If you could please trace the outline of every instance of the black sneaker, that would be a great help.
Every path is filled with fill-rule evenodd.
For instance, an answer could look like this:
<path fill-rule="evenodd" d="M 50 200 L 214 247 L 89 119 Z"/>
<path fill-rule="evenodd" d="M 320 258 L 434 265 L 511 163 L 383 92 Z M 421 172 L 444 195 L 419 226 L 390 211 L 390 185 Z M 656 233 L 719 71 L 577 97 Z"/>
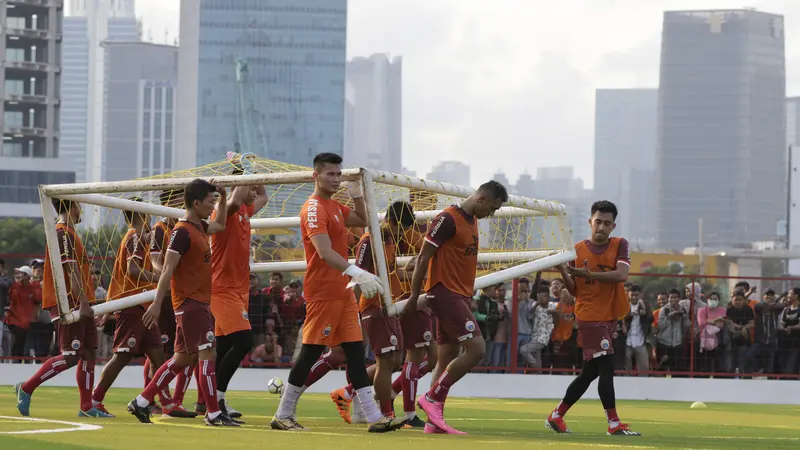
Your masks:
<path fill-rule="evenodd" d="M 245 424 L 245 422 L 239 419 L 242 415 L 241 413 L 232 409 L 227 407 L 226 401 L 223 398 L 218 401 L 220 411 L 225 415 L 229 417 L 232 421 L 238 424 Z"/>
<path fill-rule="evenodd" d="M 149 406 L 144 407 L 140 407 L 135 399 L 128 403 L 127 409 L 129 413 L 133 415 L 142 423 L 152 423 L 150 419 L 151 413 Z"/>
<path fill-rule="evenodd" d="M 209 419 L 207 415 L 205 418 L 205 424 L 208 426 L 219 426 L 240 427 L 240 424 L 236 422 L 225 414 L 220 412 L 215 419 Z"/>
<path fill-rule="evenodd" d="M 404 428 L 424 428 L 426 423 L 426 422 L 420 419 L 419 416 L 415 415 L 412 419 L 406 420 L 406 423 L 404 424 Z"/>

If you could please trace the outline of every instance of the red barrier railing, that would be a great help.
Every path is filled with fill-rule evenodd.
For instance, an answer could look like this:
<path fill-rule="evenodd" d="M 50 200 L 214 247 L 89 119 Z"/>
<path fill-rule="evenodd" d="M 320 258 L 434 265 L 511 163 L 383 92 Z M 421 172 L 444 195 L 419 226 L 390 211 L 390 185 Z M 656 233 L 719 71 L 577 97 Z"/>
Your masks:
<path fill-rule="evenodd" d="M 707 275 L 668 273 L 634 273 L 629 275 L 629 282 L 642 286 L 643 299 L 648 306 L 647 320 L 652 321 L 653 312 L 657 306 L 657 295 L 677 288 L 689 314 L 688 323 L 676 345 L 668 348 L 656 331 L 644 335 L 648 365 L 647 370 L 641 370 L 628 360 L 626 338 L 621 332 L 614 344 L 616 369 L 619 375 L 643 376 L 796 379 L 800 378 L 800 328 L 787 332 L 779 319 L 787 316 L 769 317 L 757 304 L 764 301 L 764 292 L 771 286 L 775 291 L 777 301 L 781 301 L 781 293 L 790 286 L 800 285 L 800 278 L 788 277 L 747 277 L 747 281 L 762 284 L 749 298 L 754 319 L 752 330 L 762 326 L 761 331 L 737 337 L 736 341 L 724 342 L 721 336 L 712 350 L 701 348 L 701 331 L 698 326 L 697 314 L 711 292 L 719 292 L 722 306 L 729 307 L 731 290 L 738 278 L 720 275 Z M 581 368 L 580 348 L 574 342 L 575 329 L 570 340 L 560 343 L 551 342 L 542 353 L 543 367 L 539 369 L 526 366 L 520 355 L 519 341 L 519 280 L 511 282 L 511 296 L 508 333 L 506 340 L 506 363 L 498 367 L 477 367 L 474 371 L 518 373 L 576 374 Z M 247 360 L 243 365 L 247 367 L 289 367 L 290 363 L 260 363 Z M 701 286 L 701 296 L 697 299 L 693 291 L 683 294 L 688 283 L 696 283 Z M 530 280 L 531 297 L 535 298 L 537 290 L 535 280 Z M 45 357 L 35 358 L 15 358 L 26 362 L 42 361 Z M 796 316 L 800 307 L 794 306 L 789 308 Z M 11 357 L 0 357 L 0 361 L 9 361 Z M 492 336 L 487 336 L 487 344 L 491 343 Z M 648 322 L 651 328 L 658 323 Z M 285 362 L 291 355 L 284 355 Z M 487 345 L 488 353 L 492 345 Z"/>

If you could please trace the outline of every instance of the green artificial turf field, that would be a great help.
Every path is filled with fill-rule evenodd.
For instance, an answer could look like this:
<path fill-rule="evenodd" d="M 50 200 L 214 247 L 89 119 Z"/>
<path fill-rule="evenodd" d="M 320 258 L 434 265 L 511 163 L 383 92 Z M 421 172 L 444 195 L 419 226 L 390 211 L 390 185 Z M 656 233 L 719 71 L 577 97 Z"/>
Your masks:
<path fill-rule="evenodd" d="M 800 444 L 800 407 L 727 404 L 709 404 L 707 409 L 691 409 L 684 403 L 641 401 L 625 401 L 617 403 L 621 417 L 644 437 L 605 436 L 606 426 L 600 403 L 596 401 L 583 401 L 572 409 L 566 419 L 574 435 L 555 435 L 544 427 L 544 420 L 556 401 L 505 400 L 454 398 L 447 401 L 446 417 L 452 426 L 468 432 L 469 436 L 426 435 L 420 430 L 403 430 L 383 435 L 368 434 L 364 425 L 348 425 L 341 420 L 327 395 L 305 395 L 300 403 L 298 421 L 310 430 L 304 433 L 277 432 L 268 428 L 279 397 L 261 392 L 228 392 L 229 404 L 245 413 L 246 425 L 239 429 L 205 427 L 200 419 L 155 419 L 152 425 L 140 424 L 125 411 L 125 404 L 138 393 L 131 389 L 111 389 L 106 398 L 106 408 L 119 416 L 114 419 L 80 419 L 76 418 L 78 398 L 76 389 L 42 387 L 32 397 L 31 412 L 35 421 L 22 420 L 17 410 L 13 389 L 4 385 L 0 390 L 0 449 L 68 449 L 91 448 L 126 449 L 249 449 L 300 448 L 399 449 L 404 447 L 445 449 L 528 448 L 547 446 L 577 448 L 590 447 L 671 448 L 732 448 L 745 449 L 768 448 L 798 448 Z M 64 432 L 45 432 L 57 429 L 73 429 L 80 425 L 88 426 L 91 430 Z M 187 402 L 196 398 L 193 391 L 186 395 Z"/>

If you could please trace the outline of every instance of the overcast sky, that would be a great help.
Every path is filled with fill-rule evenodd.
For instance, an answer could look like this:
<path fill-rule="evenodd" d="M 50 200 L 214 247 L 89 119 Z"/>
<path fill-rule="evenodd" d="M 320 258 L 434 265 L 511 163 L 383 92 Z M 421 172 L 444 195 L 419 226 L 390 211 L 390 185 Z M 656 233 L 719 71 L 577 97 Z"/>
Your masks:
<path fill-rule="evenodd" d="M 535 173 L 537 167 L 573 165 L 589 187 L 593 177 L 593 129 L 594 89 L 600 88 L 657 87 L 662 11 L 667 10 L 753 7 L 759 10 L 786 15 L 788 95 L 800 93 L 800 48 L 800 34 L 795 30 L 800 20 L 800 0 L 560 0 L 556 1 L 501 0 L 349 0 L 348 57 L 380 53 L 404 56 L 403 164 L 423 175 L 439 160 L 461 160 L 471 165 L 473 186 L 487 180 L 497 171 L 505 172 L 513 183 L 521 172 Z M 144 18 L 146 32 L 152 30 L 153 40 L 162 42 L 165 30 L 173 37 L 178 34 L 180 0 L 137 0 L 137 14 Z"/>

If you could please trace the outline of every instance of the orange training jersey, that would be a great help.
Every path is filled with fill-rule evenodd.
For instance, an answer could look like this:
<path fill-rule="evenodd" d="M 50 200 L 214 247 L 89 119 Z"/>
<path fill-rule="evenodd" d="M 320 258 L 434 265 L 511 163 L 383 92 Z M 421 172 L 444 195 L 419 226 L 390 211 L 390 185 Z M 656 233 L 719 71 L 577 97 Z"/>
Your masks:
<path fill-rule="evenodd" d="M 241 294 L 248 294 L 250 289 L 249 284 L 250 262 L 250 245 L 251 231 L 250 220 L 255 210 L 254 206 L 241 205 L 238 211 L 227 217 L 225 231 L 211 235 L 212 292 L 231 292 Z M 216 209 L 212 216 L 212 221 L 216 213 Z"/>
<path fill-rule="evenodd" d="M 476 274 L 479 245 L 478 223 L 476 217 L 466 214 L 459 206 L 450 206 L 441 212 L 433 221 L 428 230 L 425 240 L 438 248 L 429 265 L 427 276 L 426 291 L 441 283 L 446 289 L 470 298 L 473 294 L 474 282 Z"/>
<path fill-rule="evenodd" d="M 403 292 L 400 280 L 397 274 L 396 257 L 396 246 L 391 236 L 385 233 L 383 236 L 385 258 L 389 275 L 389 281 L 391 289 L 391 296 L 394 301 L 398 300 Z M 356 249 L 356 265 L 360 268 L 369 272 L 377 275 L 377 271 L 374 265 L 374 258 L 371 240 L 369 231 L 361 237 Z M 365 298 L 362 292 L 359 302 L 359 307 L 362 312 L 372 306 L 376 306 L 380 307 L 382 304 L 382 298 L 379 294 L 371 298 Z"/>
<path fill-rule="evenodd" d="M 147 245 L 142 240 L 136 229 L 130 228 L 123 238 L 116 256 L 111 279 L 108 291 L 108 296 L 109 300 L 113 300 L 154 289 L 156 285 L 147 281 L 130 276 L 129 267 L 129 263 L 135 261 L 141 269 L 148 272 L 152 272 L 152 265 Z M 150 303 L 139 305 L 146 309 Z"/>
<path fill-rule="evenodd" d="M 623 282 L 615 283 L 603 283 L 596 281 L 590 282 L 583 278 L 576 278 L 574 282 L 576 299 L 575 314 L 578 320 L 590 322 L 595 321 L 608 321 L 620 319 L 629 313 L 630 309 Z M 612 237 L 605 246 L 596 246 L 588 240 L 581 241 L 575 245 L 577 257 L 573 265 L 582 268 L 586 259 L 589 263 L 589 270 L 593 272 L 605 272 L 615 270 L 618 264 L 630 265 L 628 243 L 624 238 Z"/>
<path fill-rule="evenodd" d="M 56 225 L 56 229 L 62 266 L 68 263 L 76 263 L 80 272 L 79 277 L 82 281 L 83 289 L 88 301 L 92 303 L 96 301 L 95 292 L 91 276 L 92 267 L 89 261 L 84 247 L 80 238 L 74 229 L 68 225 L 59 221 Z M 50 309 L 56 306 L 57 298 L 48 249 L 46 250 L 42 291 L 42 309 Z M 65 267 L 64 280 L 70 306 L 73 310 L 79 306 L 79 300 L 75 296 L 70 283 L 70 277 Z"/>
<path fill-rule="evenodd" d="M 310 237 L 321 234 L 327 234 L 331 242 L 332 249 L 344 258 L 348 259 L 347 231 L 345 223 L 351 212 L 349 208 L 331 199 L 323 199 L 316 195 L 312 195 L 303 205 L 300 212 L 301 226 L 301 232 L 307 265 L 305 278 L 304 295 L 307 302 L 338 300 L 345 300 L 353 297 L 352 291 L 346 287 L 349 282 L 349 278 L 330 266 L 318 255 Z"/>
<path fill-rule="evenodd" d="M 190 299 L 209 304 L 211 299 L 212 279 L 211 254 L 207 232 L 208 223 L 204 221 L 200 225 L 182 219 L 175 226 L 171 238 L 168 250 L 183 255 L 174 271 L 170 282 L 173 308 L 177 311 L 186 299 Z"/>
<path fill-rule="evenodd" d="M 169 225 L 166 220 L 158 221 L 152 229 L 152 234 L 150 244 L 150 255 L 162 254 L 167 251 L 171 235 L 174 227 Z M 164 260 L 162 256 L 162 264 Z"/>

